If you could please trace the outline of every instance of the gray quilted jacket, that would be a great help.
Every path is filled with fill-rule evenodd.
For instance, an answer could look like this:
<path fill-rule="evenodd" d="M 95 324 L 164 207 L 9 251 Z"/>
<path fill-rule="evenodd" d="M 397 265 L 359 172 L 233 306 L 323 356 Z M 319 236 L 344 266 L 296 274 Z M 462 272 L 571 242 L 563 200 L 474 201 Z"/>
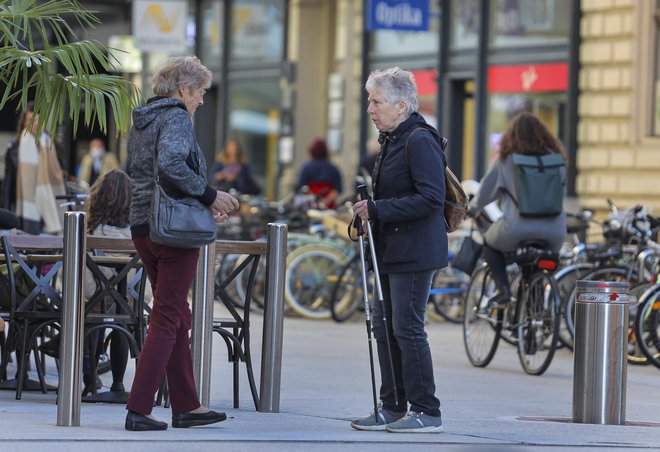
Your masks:
<path fill-rule="evenodd" d="M 180 100 L 167 97 L 156 97 L 149 100 L 145 106 L 135 108 L 133 112 L 133 126 L 130 132 L 128 142 L 128 173 L 132 180 L 132 199 L 130 211 L 130 220 L 132 236 L 137 237 L 148 235 L 149 231 L 148 225 L 151 201 L 154 185 L 154 153 L 157 148 L 160 184 L 169 195 L 177 198 L 185 196 L 195 196 L 206 205 L 212 205 L 216 196 L 216 190 L 210 187 L 206 179 L 206 163 L 193 131 L 192 122 L 184 103 Z"/>

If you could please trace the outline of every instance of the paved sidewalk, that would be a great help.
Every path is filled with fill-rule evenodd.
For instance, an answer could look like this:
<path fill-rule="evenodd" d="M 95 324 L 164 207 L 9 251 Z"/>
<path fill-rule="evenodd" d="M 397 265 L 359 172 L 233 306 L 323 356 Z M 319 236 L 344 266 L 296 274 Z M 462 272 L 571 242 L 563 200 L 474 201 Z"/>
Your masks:
<path fill-rule="evenodd" d="M 366 328 L 362 320 L 339 325 L 329 321 L 315 321 L 286 317 L 285 324 L 280 413 L 259 413 L 254 410 L 242 367 L 241 409 L 231 409 L 231 365 L 227 361 L 225 344 L 214 334 L 211 408 L 226 410 L 230 419 L 214 426 L 188 429 L 169 429 L 163 432 L 128 432 L 123 429 L 125 410 L 123 406 L 107 404 L 82 404 L 80 427 L 56 427 L 57 411 L 54 394 L 26 393 L 21 401 L 15 401 L 13 392 L 0 391 L 0 451 L 32 451 L 38 448 L 49 452 L 166 451 L 230 450 L 237 451 L 314 451 L 336 450 L 365 452 L 391 450 L 489 451 L 660 450 L 660 368 L 632 366 L 628 368 L 627 402 L 627 421 L 641 425 L 611 426 L 575 424 L 570 423 L 572 404 L 572 355 L 564 349 L 558 353 L 548 371 L 541 377 L 528 376 L 521 370 L 514 348 L 502 343 L 491 365 L 484 369 L 472 368 L 464 354 L 461 325 L 431 323 L 428 327 L 436 373 L 437 393 L 442 403 L 445 434 L 401 434 L 353 431 L 348 424 L 349 418 L 368 414 L 372 407 Z M 261 317 L 254 315 L 253 350 L 256 358 L 255 369 L 259 373 Z M 157 406 L 153 413 L 158 419 L 170 421 L 171 411 Z M 134 366 L 131 361 L 126 379 L 127 387 L 132 379 Z M 109 373 L 102 376 L 106 387 L 111 383 Z M 52 362 L 49 381 L 56 382 Z"/>

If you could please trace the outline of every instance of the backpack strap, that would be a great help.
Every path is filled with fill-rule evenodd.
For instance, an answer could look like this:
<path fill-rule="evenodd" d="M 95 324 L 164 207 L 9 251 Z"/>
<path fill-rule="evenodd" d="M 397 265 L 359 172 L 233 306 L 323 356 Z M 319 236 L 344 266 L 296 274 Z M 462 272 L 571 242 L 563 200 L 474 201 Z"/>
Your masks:
<path fill-rule="evenodd" d="M 410 167 L 409 157 L 408 152 L 408 145 L 410 140 L 415 133 L 422 130 L 426 130 L 422 127 L 416 127 L 411 131 L 406 140 L 404 148 L 404 153 L 405 157 L 408 167 Z M 448 141 L 446 137 L 442 137 L 439 143 L 442 153 L 446 148 Z M 442 159 L 445 161 L 445 167 L 447 166 L 445 158 Z"/>

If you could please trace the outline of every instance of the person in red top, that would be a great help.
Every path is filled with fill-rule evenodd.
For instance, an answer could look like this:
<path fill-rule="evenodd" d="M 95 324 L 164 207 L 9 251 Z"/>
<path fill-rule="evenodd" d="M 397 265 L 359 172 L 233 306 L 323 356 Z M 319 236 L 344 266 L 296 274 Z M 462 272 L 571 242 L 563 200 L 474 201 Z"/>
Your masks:
<path fill-rule="evenodd" d="M 321 207 L 335 208 L 338 196 L 342 191 L 342 178 L 337 166 L 328 160 L 328 150 L 325 140 L 318 138 L 309 145 L 309 153 L 312 159 L 303 166 L 300 173 L 296 191 L 305 186 L 309 187 L 311 193 L 315 194 Z"/>

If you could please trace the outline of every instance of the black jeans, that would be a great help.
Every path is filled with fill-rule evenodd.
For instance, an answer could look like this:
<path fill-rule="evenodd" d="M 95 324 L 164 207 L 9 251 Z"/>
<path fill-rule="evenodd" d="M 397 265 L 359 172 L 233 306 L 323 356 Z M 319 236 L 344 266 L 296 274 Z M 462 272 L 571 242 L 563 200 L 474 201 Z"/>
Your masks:
<path fill-rule="evenodd" d="M 396 412 L 405 412 L 409 402 L 411 411 L 422 412 L 432 416 L 440 416 L 440 402 L 435 396 L 435 386 L 431 353 L 424 326 L 425 315 L 432 280 L 435 270 L 417 272 L 381 274 L 382 285 L 387 326 L 390 333 L 392 365 L 390 363 L 381 304 L 376 299 L 373 321 L 373 329 L 376 340 L 381 374 L 381 383 L 380 396 L 385 409 Z M 394 380 L 396 383 L 399 404 L 395 404 Z"/>

